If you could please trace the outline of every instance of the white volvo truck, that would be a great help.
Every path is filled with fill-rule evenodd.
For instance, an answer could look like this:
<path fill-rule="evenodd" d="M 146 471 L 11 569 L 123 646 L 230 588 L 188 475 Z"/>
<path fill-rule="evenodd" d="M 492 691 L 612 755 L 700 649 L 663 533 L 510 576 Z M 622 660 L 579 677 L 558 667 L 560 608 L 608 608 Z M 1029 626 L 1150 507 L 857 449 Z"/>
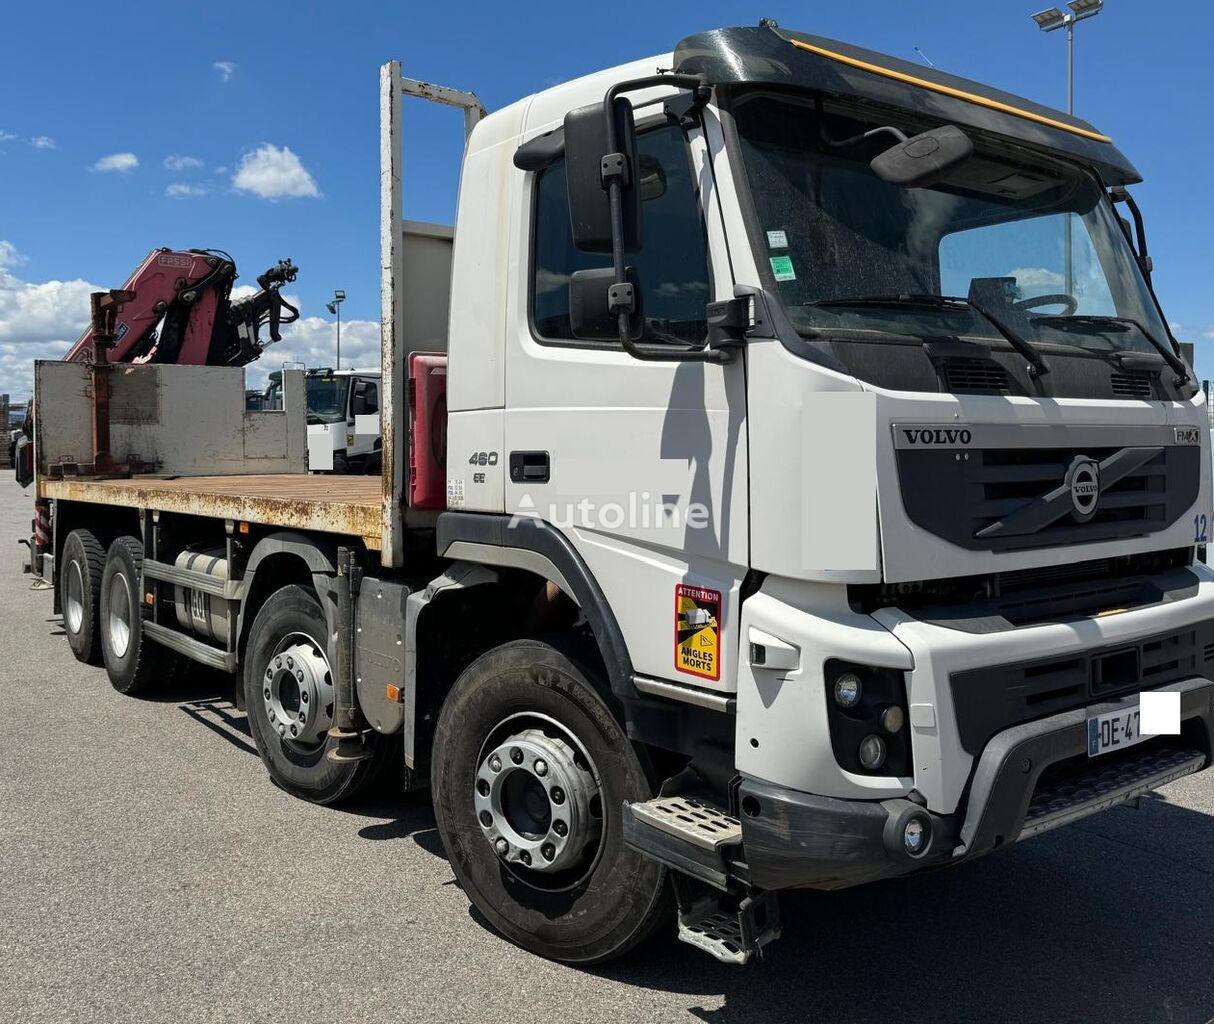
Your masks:
<path fill-rule="evenodd" d="M 583 965 L 622 954 L 662 921 L 724 961 L 745 961 L 780 932 L 776 892 L 793 887 L 837 888 L 962 862 L 1122 802 L 1209 765 L 1214 718 L 1214 577 L 1200 561 L 1211 516 L 1210 442 L 1201 395 L 1155 300 L 1130 161 L 1090 124 L 997 90 L 854 47 L 766 24 L 693 34 L 667 53 L 557 86 L 486 116 L 475 96 L 382 71 L 383 478 L 304 476 L 300 379 L 287 373 L 285 412 L 243 412 L 239 370 L 126 366 L 107 373 L 114 473 L 101 480 L 89 468 L 88 366 L 38 365 L 38 495 L 54 503 L 54 544 L 39 556 L 78 657 L 102 662 L 120 691 L 156 686 L 184 657 L 239 673 L 236 693 L 271 778 L 305 800 L 336 802 L 403 761 L 407 786 L 431 786 L 439 832 L 460 885 L 494 929 L 543 956 Z M 453 244 L 409 250 L 401 209 L 400 107 L 411 96 L 457 106 L 468 129 Z M 1141 691 L 1175 693 L 1180 731 L 1145 737 L 1137 728 Z M 189 414 L 203 374 L 214 375 L 207 409 Z"/>

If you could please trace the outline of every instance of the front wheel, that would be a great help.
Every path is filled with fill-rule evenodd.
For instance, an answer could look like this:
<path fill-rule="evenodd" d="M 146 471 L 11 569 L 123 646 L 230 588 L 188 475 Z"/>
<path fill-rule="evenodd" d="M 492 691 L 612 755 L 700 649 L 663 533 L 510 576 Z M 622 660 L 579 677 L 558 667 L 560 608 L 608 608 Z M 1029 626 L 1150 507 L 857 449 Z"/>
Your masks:
<path fill-rule="evenodd" d="M 541 641 L 527 640 L 507 644 L 483 655 L 460 676 L 442 707 L 434 739 L 432 786 L 437 825 L 449 860 L 463 889 L 490 923 L 511 941 L 546 958 L 582 965 L 620 956 L 648 934 L 667 907 L 665 869 L 623 844 L 622 803 L 648 799 L 653 790 L 636 751 L 594 683 L 595 669 Z"/>
<path fill-rule="evenodd" d="M 400 746 L 391 738 L 372 732 L 366 740 L 372 755 L 362 761 L 334 763 L 327 758 L 336 697 L 335 684 L 327 643 L 328 631 L 324 614 L 314 590 L 292 584 L 273 593 L 260 608 L 251 628 L 244 661 L 245 700 L 251 734 L 273 781 L 284 790 L 314 803 L 331 804 L 352 796 L 389 769 Z"/>

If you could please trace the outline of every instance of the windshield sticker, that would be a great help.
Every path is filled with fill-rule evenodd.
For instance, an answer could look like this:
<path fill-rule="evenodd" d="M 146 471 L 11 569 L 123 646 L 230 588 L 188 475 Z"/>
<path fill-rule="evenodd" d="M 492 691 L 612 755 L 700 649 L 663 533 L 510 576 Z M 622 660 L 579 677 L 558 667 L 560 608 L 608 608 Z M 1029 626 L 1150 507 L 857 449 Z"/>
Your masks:
<path fill-rule="evenodd" d="M 788 249 L 787 235 L 785 231 L 781 230 L 772 230 L 767 232 L 767 237 L 769 249 Z"/>
<path fill-rule="evenodd" d="M 796 279 L 796 277 L 791 258 L 787 256 L 771 256 L 769 259 L 775 280 L 779 282 L 791 281 Z"/>
<path fill-rule="evenodd" d="M 720 664 L 719 660 L 721 599 L 720 591 L 679 584 L 675 588 L 675 666 L 678 671 L 714 680 L 720 679 Z"/>

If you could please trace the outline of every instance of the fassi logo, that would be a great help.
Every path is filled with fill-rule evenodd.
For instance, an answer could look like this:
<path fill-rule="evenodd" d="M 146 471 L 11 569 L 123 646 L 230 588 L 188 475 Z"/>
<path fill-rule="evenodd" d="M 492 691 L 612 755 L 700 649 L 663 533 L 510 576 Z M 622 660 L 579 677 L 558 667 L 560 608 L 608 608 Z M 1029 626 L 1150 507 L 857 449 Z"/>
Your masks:
<path fill-rule="evenodd" d="M 934 428 L 930 429 L 914 428 L 904 428 L 903 432 L 908 443 L 926 445 L 970 445 L 972 438 L 971 431 L 967 428 Z"/>

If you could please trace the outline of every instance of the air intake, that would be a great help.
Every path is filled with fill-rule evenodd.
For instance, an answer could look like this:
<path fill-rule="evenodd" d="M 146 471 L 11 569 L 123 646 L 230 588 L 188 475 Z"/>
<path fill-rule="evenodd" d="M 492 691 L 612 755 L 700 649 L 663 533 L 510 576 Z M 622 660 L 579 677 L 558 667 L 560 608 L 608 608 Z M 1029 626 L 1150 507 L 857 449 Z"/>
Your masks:
<path fill-rule="evenodd" d="M 987 359 L 950 359 L 944 365 L 944 374 L 948 389 L 952 392 L 971 392 L 1004 393 L 1010 391 L 1007 371 L 995 361 Z"/>
<path fill-rule="evenodd" d="M 1150 399 L 1153 395 L 1152 382 L 1150 376 L 1143 374 L 1111 373 L 1111 386 L 1114 397 L 1133 399 Z"/>

